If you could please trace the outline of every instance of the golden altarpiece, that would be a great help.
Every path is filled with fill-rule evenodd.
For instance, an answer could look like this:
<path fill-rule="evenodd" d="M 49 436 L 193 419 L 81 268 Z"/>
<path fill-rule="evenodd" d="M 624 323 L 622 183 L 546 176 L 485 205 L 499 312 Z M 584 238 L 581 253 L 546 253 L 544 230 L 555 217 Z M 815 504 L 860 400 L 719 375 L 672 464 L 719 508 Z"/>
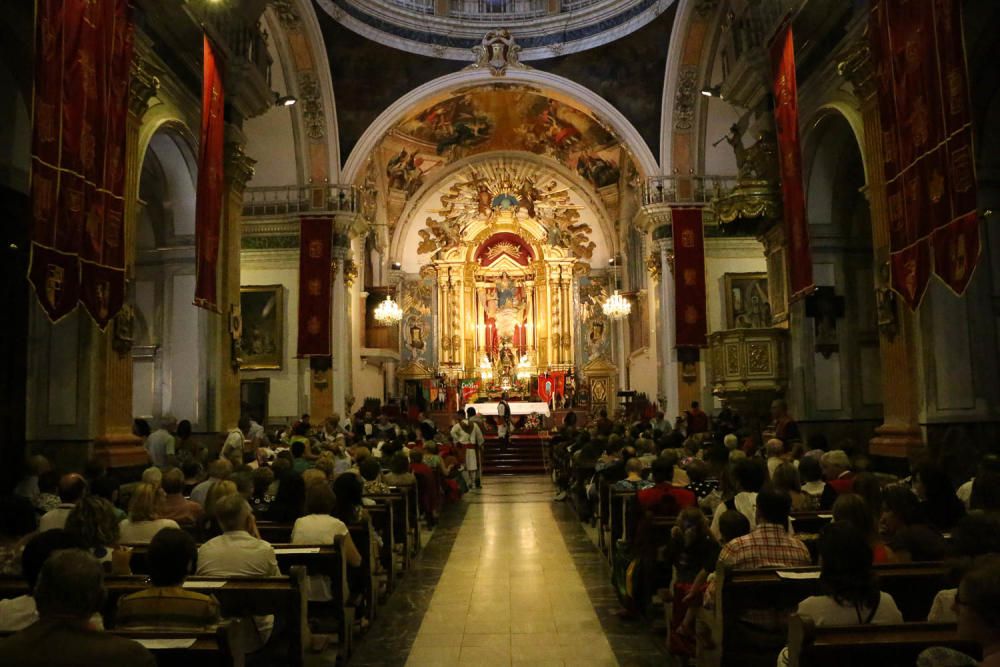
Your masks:
<path fill-rule="evenodd" d="M 420 276 L 433 283 L 433 323 L 436 369 L 417 362 L 402 366 L 396 376 L 402 380 L 440 375 L 450 380 L 479 379 L 479 396 L 494 397 L 505 391 L 512 397 L 528 397 L 533 389 L 530 379 L 546 372 L 574 370 L 577 329 L 578 278 L 590 273 L 590 260 L 596 245 L 590 237 L 593 229 L 580 218 L 581 205 L 574 203 L 568 188 L 532 169 L 486 164 L 463 175 L 440 196 L 440 206 L 419 231 L 419 254 L 429 256 Z M 403 326 L 404 347 L 422 332 Z"/>

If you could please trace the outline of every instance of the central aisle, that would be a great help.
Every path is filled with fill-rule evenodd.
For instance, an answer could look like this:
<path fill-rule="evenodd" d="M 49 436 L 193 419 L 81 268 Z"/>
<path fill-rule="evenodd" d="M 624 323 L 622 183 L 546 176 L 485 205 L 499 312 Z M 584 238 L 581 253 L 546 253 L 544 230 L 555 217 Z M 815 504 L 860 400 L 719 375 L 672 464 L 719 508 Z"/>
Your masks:
<path fill-rule="evenodd" d="M 552 485 L 546 478 L 490 478 L 482 492 L 468 494 L 469 505 L 409 654 L 407 665 L 425 666 L 462 665 L 619 665 L 552 511 Z"/>

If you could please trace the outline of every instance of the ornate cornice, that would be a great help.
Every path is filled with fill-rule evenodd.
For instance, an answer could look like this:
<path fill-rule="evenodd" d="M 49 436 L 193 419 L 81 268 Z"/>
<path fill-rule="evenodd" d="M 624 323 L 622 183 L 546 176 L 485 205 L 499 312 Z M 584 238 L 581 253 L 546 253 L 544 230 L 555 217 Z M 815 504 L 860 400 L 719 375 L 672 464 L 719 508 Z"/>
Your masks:
<path fill-rule="evenodd" d="M 712 205 L 721 223 L 725 224 L 743 220 L 753 220 L 760 219 L 767 220 L 776 219 L 781 213 L 781 202 L 780 195 L 773 183 L 766 181 L 754 181 L 743 181 L 729 194 L 714 201 Z"/>
<path fill-rule="evenodd" d="M 242 145 L 235 143 L 227 144 L 225 172 L 231 189 L 237 192 L 242 196 L 247 184 L 254 175 L 254 166 L 257 161 L 245 154 Z"/>

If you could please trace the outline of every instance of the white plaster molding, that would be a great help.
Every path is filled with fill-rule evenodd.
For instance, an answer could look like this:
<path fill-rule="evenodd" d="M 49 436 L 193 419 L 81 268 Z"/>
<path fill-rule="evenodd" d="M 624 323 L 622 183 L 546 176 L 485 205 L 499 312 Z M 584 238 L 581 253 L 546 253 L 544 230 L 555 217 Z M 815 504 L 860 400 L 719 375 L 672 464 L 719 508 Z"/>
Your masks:
<path fill-rule="evenodd" d="M 312 51 L 315 70 L 322 94 L 324 113 L 326 117 L 329 166 L 328 171 L 330 183 L 340 183 L 341 163 L 339 140 L 339 130 L 337 122 L 334 86 L 329 62 L 329 58 L 314 6 L 309 0 L 293 0 L 297 9 Z"/>
<path fill-rule="evenodd" d="M 540 88 L 542 93 L 591 115 L 608 126 L 623 144 L 643 176 L 650 176 L 659 173 L 657 161 L 636 128 L 609 102 L 592 91 L 564 77 L 533 69 L 529 70 L 509 70 L 501 83 L 520 84 Z M 367 160 L 386 134 L 416 108 L 423 108 L 441 100 L 455 95 L 458 89 L 474 86 L 492 86 L 500 81 L 484 70 L 462 70 L 435 79 L 412 90 L 399 98 L 370 125 L 358 141 L 347 160 L 342 173 L 342 182 L 353 183 L 358 180 Z"/>
<path fill-rule="evenodd" d="M 673 120 L 674 103 L 685 39 L 696 0 L 679 0 L 668 44 L 668 50 L 664 78 L 660 132 L 660 173 L 665 174 L 671 173 L 672 163 L 671 153 L 673 130 Z"/>

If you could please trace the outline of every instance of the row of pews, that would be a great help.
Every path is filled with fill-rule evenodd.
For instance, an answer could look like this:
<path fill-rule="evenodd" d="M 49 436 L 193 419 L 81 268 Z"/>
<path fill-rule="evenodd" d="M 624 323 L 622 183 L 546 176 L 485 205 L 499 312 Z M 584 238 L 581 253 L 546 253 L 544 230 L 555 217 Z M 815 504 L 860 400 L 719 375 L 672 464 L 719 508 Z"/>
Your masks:
<path fill-rule="evenodd" d="M 711 600 L 698 613 L 696 638 L 699 652 L 693 664 L 703 667 L 773 667 L 781 648 L 787 646 L 789 663 L 792 667 L 913 667 L 920 652 L 931 647 L 948 647 L 979 659 L 979 648 L 959 637 L 955 624 L 929 623 L 925 620 L 937 592 L 955 586 L 950 568 L 943 562 L 875 565 L 882 590 L 893 596 L 906 622 L 898 625 L 817 626 L 812 619 L 792 613 L 799 602 L 808 596 L 825 594 L 819 582 L 819 567 L 746 570 L 735 570 L 719 564 Z M 611 567 L 621 551 L 632 555 L 655 554 L 656 548 L 667 542 L 676 517 L 644 514 L 636 502 L 636 492 L 616 490 L 588 469 L 566 469 L 557 472 L 570 481 L 570 497 L 581 516 L 596 528 L 599 551 Z M 791 518 L 794 532 L 805 542 L 816 560 L 815 543 L 819 532 L 833 519 L 829 512 L 794 513 Z M 771 610 L 780 621 L 778 627 L 762 631 L 747 623 L 754 611 Z M 588 502 L 582 496 L 582 489 L 593 479 L 596 485 L 596 501 Z M 665 605 L 668 625 L 671 604 Z"/>
<path fill-rule="evenodd" d="M 360 622 L 357 609 L 362 608 L 369 622 L 374 620 L 386 598 L 390 595 L 420 549 L 420 520 L 416 488 L 400 488 L 383 495 L 369 496 L 376 504 L 367 508 L 370 520 L 348 527 L 362 558 L 362 565 L 351 572 L 338 546 L 290 544 L 292 525 L 259 521 L 260 536 L 273 545 L 282 577 L 188 577 L 184 587 L 213 595 L 220 601 L 222 616 L 229 619 L 216 629 L 173 631 L 140 631 L 116 627 L 115 616 L 118 599 L 148 587 L 148 545 L 132 545 L 131 576 L 105 576 L 106 599 L 102 613 L 107 631 L 143 642 L 153 652 L 160 667 L 178 665 L 186 667 L 243 665 L 246 653 L 240 630 L 242 619 L 252 615 L 275 615 L 277 631 L 265 651 L 279 650 L 282 664 L 301 666 L 312 640 L 310 613 L 331 622 L 336 629 L 338 660 L 343 665 L 355 650 Z M 330 578 L 333 598 L 329 603 L 308 603 L 308 576 L 324 575 Z M 0 598 L 12 598 L 28 593 L 26 582 L 17 577 L 0 577 Z M 365 592 L 362 605 L 351 592 L 348 581 L 364 581 Z M 199 543 L 203 536 L 191 527 L 192 534 Z"/>

